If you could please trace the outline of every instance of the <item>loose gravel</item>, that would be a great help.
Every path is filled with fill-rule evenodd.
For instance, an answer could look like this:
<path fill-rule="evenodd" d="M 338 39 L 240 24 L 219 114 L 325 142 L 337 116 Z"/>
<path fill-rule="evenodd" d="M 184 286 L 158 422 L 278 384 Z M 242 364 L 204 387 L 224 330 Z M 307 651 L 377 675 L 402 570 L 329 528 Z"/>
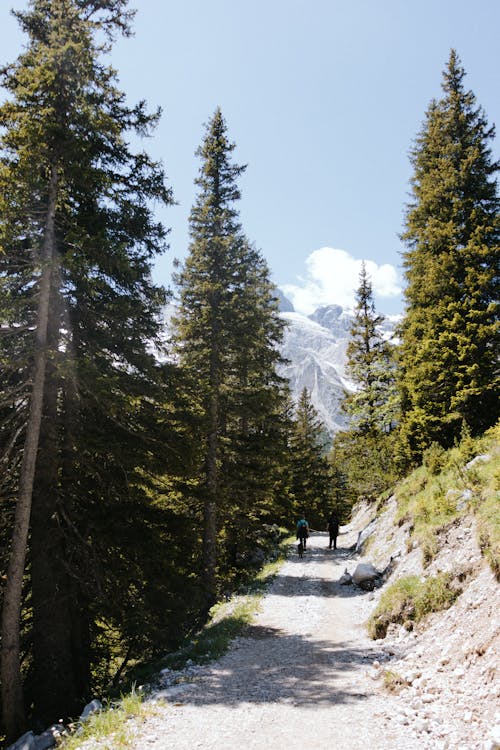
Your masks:
<path fill-rule="evenodd" d="M 136 747 L 155 750 L 232 749 L 256 750 L 264 745 L 279 750 L 301 750 L 306 746 L 321 750 L 340 744 L 351 750 L 374 748 L 378 750 L 423 748 L 421 740 L 406 724 L 388 721 L 388 708 L 398 699 L 381 691 L 374 678 L 372 663 L 390 659 L 379 643 L 369 640 L 362 625 L 364 602 L 369 595 L 352 587 L 340 586 L 337 582 L 349 559 L 349 548 L 356 536 L 345 534 L 339 537 L 342 547 L 336 551 L 327 549 L 327 535 L 319 533 L 311 536 L 304 559 L 294 554 L 284 564 L 265 597 L 252 625 L 234 642 L 226 655 L 210 665 L 188 669 L 179 679 L 187 680 L 167 687 L 156 695 L 157 711 L 142 728 L 136 728 Z"/>

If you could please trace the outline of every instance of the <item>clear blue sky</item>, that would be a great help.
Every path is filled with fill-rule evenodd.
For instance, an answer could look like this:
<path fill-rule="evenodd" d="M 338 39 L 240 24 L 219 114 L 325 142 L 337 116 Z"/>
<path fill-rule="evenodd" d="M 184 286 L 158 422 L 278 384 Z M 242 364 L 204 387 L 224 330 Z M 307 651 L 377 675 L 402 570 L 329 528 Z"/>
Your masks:
<path fill-rule="evenodd" d="M 241 219 L 247 235 L 265 255 L 277 285 L 284 287 L 306 313 L 315 302 L 350 302 L 361 258 L 368 260 L 376 282 L 378 310 L 387 313 L 400 311 L 402 303 L 396 288 L 401 285 L 399 239 L 411 173 L 407 154 L 431 99 L 440 96 L 441 73 L 454 46 L 467 72 L 466 85 L 474 91 L 490 122 L 500 124 L 500 0 L 246 0 L 131 0 L 130 6 L 137 9 L 134 38 L 117 42 L 111 57 L 130 102 L 144 97 L 151 107 L 162 106 L 162 123 L 145 146 L 154 157 L 162 159 L 178 204 L 161 214 L 170 230 L 170 251 L 157 263 L 154 277 L 169 286 L 173 258 L 185 258 L 188 242 L 187 219 L 195 193 L 194 180 L 198 167 L 194 152 L 203 135 L 203 125 L 219 105 L 227 121 L 230 137 L 237 143 L 236 160 L 249 165 L 242 181 Z M 26 7 L 26 0 L 0 0 L 0 63 L 14 60 L 24 41 L 8 9 Z M 500 154 L 497 137 L 493 154 Z"/>

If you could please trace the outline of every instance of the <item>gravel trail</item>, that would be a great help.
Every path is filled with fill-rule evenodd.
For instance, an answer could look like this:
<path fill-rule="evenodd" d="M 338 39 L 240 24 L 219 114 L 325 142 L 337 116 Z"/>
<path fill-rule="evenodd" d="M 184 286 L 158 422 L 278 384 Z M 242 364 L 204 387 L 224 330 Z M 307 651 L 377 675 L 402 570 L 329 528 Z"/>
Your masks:
<path fill-rule="evenodd" d="M 254 621 L 220 660 L 197 670 L 195 680 L 165 690 L 157 696 L 158 711 L 137 733 L 137 748 L 192 750 L 196 748 L 259 750 L 264 746 L 278 750 L 293 750 L 310 746 L 318 750 L 334 747 L 340 742 L 351 750 L 371 748 L 382 750 L 397 748 L 421 750 L 423 744 L 407 727 L 387 720 L 394 697 L 380 690 L 368 671 L 373 661 L 386 658 L 376 644 L 367 638 L 361 623 L 367 595 L 336 583 L 346 566 L 347 548 L 353 541 L 348 534 L 339 536 L 341 548 L 336 551 L 328 550 L 327 534 L 313 534 L 309 540 L 307 553 L 301 561 L 295 553 L 284 564 L 270 588 Z"/>

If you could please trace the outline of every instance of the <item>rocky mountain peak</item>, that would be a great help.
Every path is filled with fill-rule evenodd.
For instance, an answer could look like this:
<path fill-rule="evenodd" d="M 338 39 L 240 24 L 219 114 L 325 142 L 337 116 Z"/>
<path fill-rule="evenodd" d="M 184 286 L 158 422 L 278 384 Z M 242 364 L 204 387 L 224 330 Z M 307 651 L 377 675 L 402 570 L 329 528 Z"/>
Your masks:
<path fill-rule="evenodd" d="M 307 317 L 329 330 L 335 335 L 343 337 L 348 334 L 352 320 L 352 315 L 351 311 L 345 310 L 341 305 L 335 304 L 318 307 L 315 312 Z"/>

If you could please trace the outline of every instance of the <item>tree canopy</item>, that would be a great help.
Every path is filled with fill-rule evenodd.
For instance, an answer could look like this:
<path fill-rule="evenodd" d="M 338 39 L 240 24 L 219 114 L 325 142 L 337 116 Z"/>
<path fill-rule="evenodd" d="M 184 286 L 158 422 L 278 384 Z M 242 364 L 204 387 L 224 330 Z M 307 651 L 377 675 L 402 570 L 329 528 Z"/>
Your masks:
<path fill-rule="evenodd" d="M 434 440 L 448 447 L 460 434 L 464 422 L 473 433 L 484 430 L 498 419 L 498 311 L 499 202 L 495 175 L 499 167 L 492 157 L 490 143 L 494 136 L 494 128 L 488 126 L 484 112 L 477 106 L 474 94 L 464 87 L 465 71 L 453 49 L 443 76 L 443 97 L 430 103 L 425 120 L 411 153 L 414 174 L 412 180 L 412 199 L 406 210 L 406 226 L 403 236 L 408 248 L 403 256 L 407 282 L 405 294 L 407 308 L 402 328 L 401 375 L 403 418 L 403 435 L 412 454 L 417 456 Z"/>

